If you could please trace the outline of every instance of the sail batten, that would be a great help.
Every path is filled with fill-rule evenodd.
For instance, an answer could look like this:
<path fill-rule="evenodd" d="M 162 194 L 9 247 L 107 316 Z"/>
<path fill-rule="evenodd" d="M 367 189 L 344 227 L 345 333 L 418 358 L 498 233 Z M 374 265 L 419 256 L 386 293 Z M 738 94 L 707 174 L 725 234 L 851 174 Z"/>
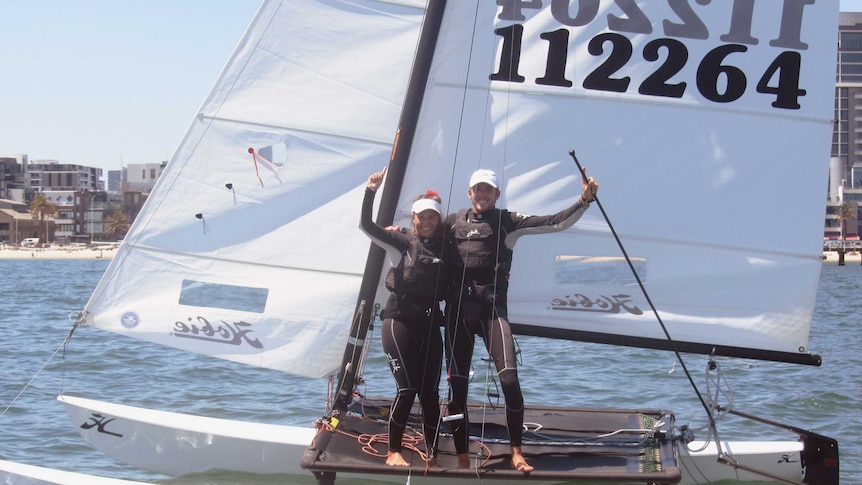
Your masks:
<path fill-rule="evenodd" d="M 303 133 L 350 140 L 355 140 L 390 147 L 392 143 L 391 138 L 387 139 L 379 139 L 359 138 L 336 132 L 329 132 L 317 130 L 306 130 L 298 126 L 281 125 L 257 123 L 253 120 L 236 119 L 217 116 L 209 116 L 201 114 L 198 118 L 205 120 L 237 124 L 248 128 L 253 127 L 258 129 L 287 131 L 292 133 L 299 134 Z"/>

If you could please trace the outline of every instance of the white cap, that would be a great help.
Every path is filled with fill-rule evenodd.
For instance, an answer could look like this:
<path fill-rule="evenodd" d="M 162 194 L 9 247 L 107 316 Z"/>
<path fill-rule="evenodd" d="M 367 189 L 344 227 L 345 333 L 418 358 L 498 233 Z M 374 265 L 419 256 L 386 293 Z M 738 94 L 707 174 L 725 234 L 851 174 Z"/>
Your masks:
<path fill-rule="evenodd" d="M 497 177 L 495 172 L 491 170 L 483 169 L 479 169 L 473 173 L 470 179 L 469 185 L 470 189 L 480 183 L 485 183 L 491 186 L 496 189 L 498 188 L 497 181 Z"/>
<path fill-rule="evenodd" d="M 412 212 L 418 214 L 426 210 L 433 210 L 442 216 L 442 212 L 440 203 L 433 199 L 427 198 L 422 198 L 414 202 L 412 206 Z"/>

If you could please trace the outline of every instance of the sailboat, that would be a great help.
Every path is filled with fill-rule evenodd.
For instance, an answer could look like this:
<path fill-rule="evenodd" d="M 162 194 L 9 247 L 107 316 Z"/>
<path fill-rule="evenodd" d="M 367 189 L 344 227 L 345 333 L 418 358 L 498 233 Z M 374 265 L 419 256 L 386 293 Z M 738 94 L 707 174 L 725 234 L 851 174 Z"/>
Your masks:
<path fill-rule="evenodd" d="M 700 483 L 721 480 L 782 480 L 794 483 L 838 483 L 838 442 L 794 426 L 778 425 L 795 435 L 789 441 L 714 441 L 689 448 L 670 411 L 533 408 L 532 416 L 563 415 L 570 449 L 549 453 L 584 458 L 584 431 L 575 425 L 593 412 L 618 433 L 621 422 L 646 421 L 620 446 L 655 441 L 648 469 L 600 474 L 585 468 L 526 476 L 490 466 L 472 475 L 447 468 L 393 470 L 376 464 L 342 462 L 333 416 L 346 423 L 353 410 L 386 406 L 357 395 L 371 325 L 387 293 L 381 282 L 387 259 L 356 227 L 366 175 L 390 166 L 377 214 L 378 223 L 408 226 L 412 196 L 433 186 L 451 213 L 465 204 L 468 175 L 478 167 L 496 170 L 504 193 L 499 205 L 537 214 L 554 213 L 579 196 L 581 159 L 601 185 L 602 211 L 591 209 L 575 226 L 560 233 L 524 238 L 516 245 L 509 295 L 509 316 L 517 334 L 661 350 L 668 352 L 820 365 L 808 342 L 820 268 L 825 183 L 832 121 L 837 2 L 697 2 L 440 0 L 265 0 L 76 323 L 251 366 L 333 381 L 333 394 L 322 408 L 320 429 L 241 422 L 140 408 L 63 394 L 59 397 L 78 431 L 94 447 L 126 464 L 176 476 L 219 469 L 259 473 L 314 473 L 323 484 L 344 473 L 402 482 L 406 473 L 434 478 L 533 479 L 547 483 L 582 480 Z M 622 466 L 644 468 L 643 451 Z M 706 402 L 705 408 L 759 418 Z M 373 429 L 385 429 L 385 421 L 367 418 Z"/>

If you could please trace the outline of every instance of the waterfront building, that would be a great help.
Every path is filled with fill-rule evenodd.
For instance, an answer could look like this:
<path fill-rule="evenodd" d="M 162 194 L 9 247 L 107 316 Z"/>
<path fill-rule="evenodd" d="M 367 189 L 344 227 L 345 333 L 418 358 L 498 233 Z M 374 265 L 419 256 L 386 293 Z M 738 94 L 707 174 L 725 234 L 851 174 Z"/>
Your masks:
<path fill-rule="evenodd" d="M 90 167 L 81 165 L 61 163 L 55 160 L 32 160 L 25 168 L 30 188 L 37 192 L 44 192 L 49 190 L 60 191 L 74 191 L 79 190 L 104 191 L 104 183 L 102 179 L 102 168 Z"/>
<path fill-rule="evenodd" d="M 25 173 L 25 169 L 28 159 L 27 155 L 21 154 L 13 155 L 0 155 L 0 199 L 10 200 L 25 203 L 27 193 L 29 188 L 27 184 L 28 180 Z"/>
<path fill-rule="evenodd" d="M 0 243 L 16 245 L 25 238 L 36 238 L 40 237 L 40 221 L 32 218 L 28 205 L 19 201 L 4 199 L 0 198 Z M 53 220 L 46 221 L 47 229 L 47 234 L 50 235 L 53 229 Z"/>
<path fill-rule="evenodd" d="M 842 238 L 840 227 L 837 221 L 837 212 L 844 203 L 849 203 L 856 207 L 856 217 L 849 221 L 845 236 L 855 239 L 862 231 L 859 225 L 862 218 L 859 207 L 862 200 L 862 12 L 840 12 L 839 17 L 839 28 L 838 51 L 836 74 L 835 110 L 829 178 L 824 238 Z"/>
<path fill-rule="evenodd" d="M 156 182 L 163 172 L 168 162 L 164 161 L 160 163 L 136 164 L 130 164 L 126 167 L 122 187 L 122 192 L 133 191 L 148 193 L 152 190 Z"/>

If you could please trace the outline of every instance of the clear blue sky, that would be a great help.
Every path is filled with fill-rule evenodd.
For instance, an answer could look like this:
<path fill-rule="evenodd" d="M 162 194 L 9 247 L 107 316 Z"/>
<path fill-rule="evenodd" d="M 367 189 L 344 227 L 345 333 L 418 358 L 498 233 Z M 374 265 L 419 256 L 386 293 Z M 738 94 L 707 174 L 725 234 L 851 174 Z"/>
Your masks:
<path fill-rule="evenodd" d="M 50 159 L 113 170 L 130 163 L 154 163 L 169 159 L 215 80 L 260 5 L 260 0 L 0 0 L 0 155 L 26 153 L 33 159 Z M 862 0 L 840 0 L 841 11 L 862 11 Z"/>
<path fill-rule="evenodd" d="M 33 159 L 50 159 L 114 170 L 130 163 L 154 163 L 169 159 L 204 99 L 260 5 L 261 0 L 0 0 L 0 155 L 26 153 Z"/>

